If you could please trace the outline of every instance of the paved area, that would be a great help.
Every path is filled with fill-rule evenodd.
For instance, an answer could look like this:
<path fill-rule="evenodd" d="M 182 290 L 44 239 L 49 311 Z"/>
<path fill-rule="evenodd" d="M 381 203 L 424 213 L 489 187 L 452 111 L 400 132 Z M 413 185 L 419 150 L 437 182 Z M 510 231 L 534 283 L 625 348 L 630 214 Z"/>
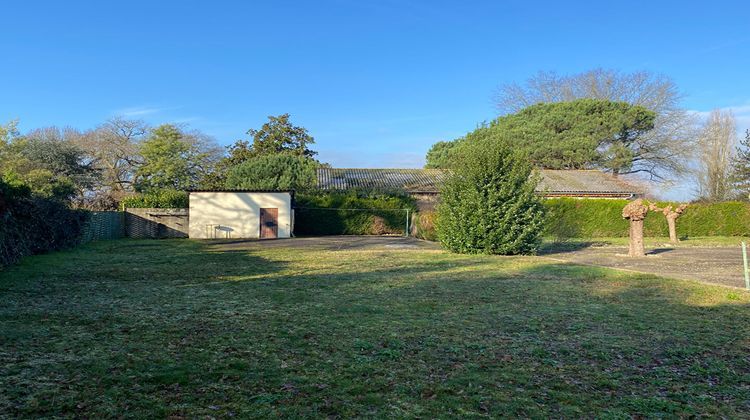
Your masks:
<path fill-rule="evenodd" d="M 544 251 L 543 256 L 554 260 L 629 270 L 674 278 L 695 280 L 737 287 L 744 287 L 743 262 L 740 247 L 695 247 L 647 249 L 648 255 L 644 258 L 631 258 L 626 256 L 628 248 L 608 246 L 604 247 L 589 247 L 560 251 Z"/>
<path fill-rule="evenodd" d="M 593 246 L 581 245 L 561 249 L 547 248 L 542 251 L 541 256 L 556 261 L 599 266 L 652 274 L 674 278 L 687 279 L 744 288 L 743 265 L 740 247 L 692 247 L 647 249 L 649 255 L 644 258 L 631 258 L 626 256 L 628 248 L 613 246 Z M 258 247 L 268 248 L 279 247 L 295 247 L 325 251 L 348 250 L 419 249 L 436 250 L 441 248 L 437 243 L 396 236 L 326 236 L 322 237 L 308 237 L 272 240 L 211 240 L 214 249 L 226 251 L 252 249 Z"/>

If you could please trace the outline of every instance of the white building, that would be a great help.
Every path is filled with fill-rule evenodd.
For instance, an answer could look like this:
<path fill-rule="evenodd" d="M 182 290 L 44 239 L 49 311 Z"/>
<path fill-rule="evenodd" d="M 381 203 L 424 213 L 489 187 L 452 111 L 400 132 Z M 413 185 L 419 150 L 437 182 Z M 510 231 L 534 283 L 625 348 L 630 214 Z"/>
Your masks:
<path fill-rule="evenodd" d="M 289 191 L 263 191 L 241 190 L 211 191 L 199 190 L 189 192 L 189 237 L 199 239 L 224 238 L 256 238 L 260 239 L 289 238 L 292 232 L 294 219 L 292 205 L 293 192 Z"/>

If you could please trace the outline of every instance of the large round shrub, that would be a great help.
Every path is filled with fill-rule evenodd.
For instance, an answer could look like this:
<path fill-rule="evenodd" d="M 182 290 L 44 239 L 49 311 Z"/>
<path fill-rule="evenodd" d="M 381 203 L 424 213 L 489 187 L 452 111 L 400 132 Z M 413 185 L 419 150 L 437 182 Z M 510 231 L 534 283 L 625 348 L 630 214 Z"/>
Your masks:
<path fill-rule="evenodd" d="M 316 181 L 316 171 L 320 164 L 314 159 L 304 156 L 288 153 L 278 153 L 274 154 L 256 156 L 230 169 L 227 174 L 226 188 L 235 188 L 265 190 L 306 190 L 312 188 Z"/>
<path fill-rule="evenodd" d="M 438 237 L 443 246 L 451 251 L 459 253 L 514 254 L 526 254 L 535 252 L 539 246 L 544 225 L 544 207 L 534 191 L 538 178 L 532 175 L 532 167 L 525 155 L 515 152 L 507 141 L 484 130 L 483 136 L 463 142 L 456 152 L 457 161 L 441 192 L 441 202 L 438 207 L 437 230 Z"/>

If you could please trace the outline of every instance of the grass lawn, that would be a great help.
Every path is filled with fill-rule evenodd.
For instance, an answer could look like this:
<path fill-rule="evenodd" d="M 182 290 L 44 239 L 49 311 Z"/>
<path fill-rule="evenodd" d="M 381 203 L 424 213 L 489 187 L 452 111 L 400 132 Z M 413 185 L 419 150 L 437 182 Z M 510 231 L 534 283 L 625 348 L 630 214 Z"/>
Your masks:
<path fill-rule="evenodd" d="M 10 417 L 68 416 L 83 417 L 322 416 L 423 417 L 504 415 L 546 417 L 708 416 L 747 417 L 750 413 L 750 295 L 739 290 L 588 267 L 561 265 L 533 257 L 458 256 L 432 250 L 320 251 L 281 247 L 218 251 L 203 243 L 186 240 L 139 241 L 122 240 L 89 244 L 75 250 L 28 258 L 21 264 L 0 273 L 0 412 Z"/>

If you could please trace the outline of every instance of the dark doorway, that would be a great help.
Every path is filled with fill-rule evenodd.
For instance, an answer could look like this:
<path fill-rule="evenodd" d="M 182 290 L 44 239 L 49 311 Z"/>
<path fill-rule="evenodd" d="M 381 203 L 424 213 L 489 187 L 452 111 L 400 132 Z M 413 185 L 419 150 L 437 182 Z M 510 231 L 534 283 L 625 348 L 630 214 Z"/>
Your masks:
<path fill-rule="evenodd" d="M 260 239 L 268 239 L 277 238 L 278 234 L 278 208 L 260 208 Z"/>

